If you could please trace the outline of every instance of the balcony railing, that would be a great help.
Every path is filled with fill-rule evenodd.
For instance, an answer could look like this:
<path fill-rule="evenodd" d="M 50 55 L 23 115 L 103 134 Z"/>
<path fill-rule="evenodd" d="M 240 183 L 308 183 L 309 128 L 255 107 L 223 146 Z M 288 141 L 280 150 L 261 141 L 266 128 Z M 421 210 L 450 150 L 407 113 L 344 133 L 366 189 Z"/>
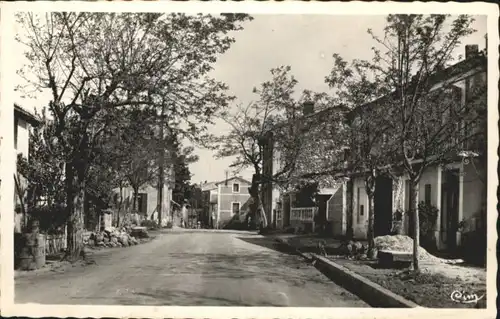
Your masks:
<path fill-rule="evenodd" d="M 290 220 L 293 221 L 310 222 L 314 222 L 314 217 L 319 209 L 316 207 L 301 207 L 299 208 L 291 208 Z"/>

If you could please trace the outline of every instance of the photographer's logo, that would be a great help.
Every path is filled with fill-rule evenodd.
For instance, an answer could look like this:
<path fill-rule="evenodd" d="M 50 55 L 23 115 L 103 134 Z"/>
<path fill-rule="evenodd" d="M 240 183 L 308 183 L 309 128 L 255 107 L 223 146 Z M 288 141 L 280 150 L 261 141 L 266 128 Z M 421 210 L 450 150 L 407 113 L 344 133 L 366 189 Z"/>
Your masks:
<path fill-rule="evenodd" d="M 453 291 L 451 295 L 451 300 L 455 302 L 465 304 L 472 303 L 476 303 L 483 298 L 484 298 L 484 294 L 479 297 L 478 296 L 478 295 L 474 293 L 470 293 L 463 291 Z"/>

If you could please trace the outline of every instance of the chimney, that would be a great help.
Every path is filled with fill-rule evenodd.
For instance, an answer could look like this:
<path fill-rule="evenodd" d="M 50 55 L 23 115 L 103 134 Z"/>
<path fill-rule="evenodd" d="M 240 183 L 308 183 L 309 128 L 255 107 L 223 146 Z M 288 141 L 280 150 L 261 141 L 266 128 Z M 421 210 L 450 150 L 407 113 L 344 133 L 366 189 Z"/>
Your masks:
<path fill-rule="evenodd" d="M 465 48 L 465 59 L 467 59 L 471 58 L 475 56 L 479 53 L 479 49 L 478 45 L 466 45 Z"/>
<path fill-rule="evenodd" d="M 314 113 L 314 102 L 308 101 L 303 103 L 303 115 L 306 116 L 311 114 Z"/>

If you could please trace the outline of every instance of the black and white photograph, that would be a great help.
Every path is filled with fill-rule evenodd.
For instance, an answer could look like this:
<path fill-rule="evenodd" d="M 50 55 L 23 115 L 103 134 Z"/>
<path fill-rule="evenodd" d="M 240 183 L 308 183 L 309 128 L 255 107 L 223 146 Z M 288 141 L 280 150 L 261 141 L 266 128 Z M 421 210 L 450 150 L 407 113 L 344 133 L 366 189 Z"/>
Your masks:
<path fill-rule="evenodd" d="M 368 308 L 418 311 L 447 309 L 455 315 L 486 316 L 494 314 L 496 258 L 493 254 L 495 242 L 498 128 L 498 30 L 490 27 L 498 16 L 498 9 L 487 4 L 475 10 L 456 4 L 412 12 L 402 4 L 380 12 L 376 3 L 364 3 L 366 13 L 353 8 L 350 14 L 335 12 L 335 2 L 318 10 L 304 13 L 272 10 L 226 4 L 218 10 L 187 8 L 188 3 L 121 11 L 116 2 L 97 12 L 92 3 L 59 6 L 54 3 L 20 6 L 2 3 L 1 199 L 2 215 L 2 303 L 16 315 L 40 305 L 44 315 L 62 316 L 66 306 L 77 306 L 82 317 L 88 305 L 110 309 L 132 309 L 119 306 L 154 307 L 156 316 L 167 316 L 169 307 L 188 310 L 193 319 L 197 307 L 219 309 L 234 317 L 264 317 L 296 314 L 312 318 L 332 316 L 340 308 L 369 318 L 385 314 Z M 134 316 L 147 316 L 137 309 Z"/>

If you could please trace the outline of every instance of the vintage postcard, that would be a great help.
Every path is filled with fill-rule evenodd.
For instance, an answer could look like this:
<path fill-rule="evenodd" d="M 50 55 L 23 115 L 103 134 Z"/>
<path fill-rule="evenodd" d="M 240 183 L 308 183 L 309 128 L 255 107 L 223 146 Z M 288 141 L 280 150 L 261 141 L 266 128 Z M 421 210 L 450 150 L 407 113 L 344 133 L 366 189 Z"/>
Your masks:
<path fill-rule="evenodd" d="M 1 311 L 4 316 L 56 317 L 267 318 L 387 318 L 456 317 L 491 318 L 495 312 L 497 262 L 495 257 L 498 126 L 498 7 L 488 4 L 435 3 L 245 2 L 76 2 L 1 3 L 1 27 Z"/>

